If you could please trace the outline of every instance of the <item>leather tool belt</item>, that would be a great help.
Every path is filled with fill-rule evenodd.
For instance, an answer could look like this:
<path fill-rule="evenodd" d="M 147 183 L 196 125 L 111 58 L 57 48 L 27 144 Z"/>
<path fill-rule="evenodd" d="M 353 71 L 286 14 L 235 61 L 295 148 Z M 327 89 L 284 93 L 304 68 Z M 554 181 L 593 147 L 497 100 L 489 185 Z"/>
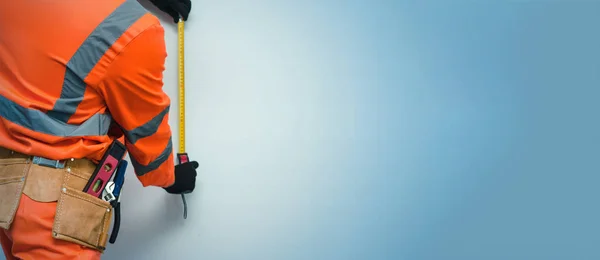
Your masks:
<path fill-rule="evenodd" d="M 0 147 L 0 228 L 9 229 L 14 218 L 22 193 L 35 201 L 45 203 L 57 202 L 56 213 L 53 226 L 52 234 L 54 238 L 72 242 L 103 252 L 106 246 L 112 213 L 112 208 L 109 202 L 83 192 L 85 186 L 96 168 L 96 164 L 86 159 L 73 159 L 62 161 L 51 160 L 22 154 Z"/>

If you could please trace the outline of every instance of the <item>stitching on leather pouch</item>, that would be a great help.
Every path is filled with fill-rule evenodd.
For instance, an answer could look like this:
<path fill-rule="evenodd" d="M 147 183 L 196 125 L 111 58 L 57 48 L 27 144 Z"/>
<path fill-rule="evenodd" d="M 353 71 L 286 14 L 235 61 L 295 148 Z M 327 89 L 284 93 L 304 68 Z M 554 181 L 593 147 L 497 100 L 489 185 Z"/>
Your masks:
<path fill-rule="evenodd" d="M 0 185 L 5 185 L 15 183 L 21 182 L 23 181 L 22 178 L 24 177 L 12 177 L 14 178 L 6 179 L 2 179 L 2 183 Z"/>
<path fill-rule="evenodd" d="M 67 191 L 66 195 L 86 201 L 91 203 L 97 206 L 99 206 L 105 208 L 105 205 L 98 202 L 93 201 L 90 199 L 79 195 L 71 192 L 72 191 L 68 190 Z"/>
<path fill-rule="evenodd" d="M 97 236 L 96 245 L 97 246 L 101 245 L 100 244 L 100 239 L 103 235 L 105 231 L 105 227 L 104 229 L 105 224 L 104 221 L 106 217 L 106 210 L 104 214 L 104 215 L 101 221 L 102 225 L 101 231 L 99 235 Z"/>
<path fill-rule="evenodd" d="M 16 200 L 20 201 L 20 192 L 21 194 L 24 186 L 25 180 L 22 180 L 20 184 L 20 188 L 15 191 L 17 192 L 13 195 L 18 199 Z M 26 161 L 26 165 L 23 170 L 21 178 L 24 178 L 28 171 L 30 167 L 30 164 L 28 164 L 29 160 L 28 158 Z M 18 207 L 19 203 L 14 203 L 14 204 L 11 210 L 11 215 L 12 213 L 13 217 L 12 219 L 14 219 L 14 215 Z M 8 221 L 6 222 L 3 221 L 3 223 L 8 223 Z"/>
<path fill-rule="evenodd" d="M 109 228 L 110 222 L 111 221 L 107 221 L 107 215 L 110 215 L 106 211 L 102 220 L 103 221 L 102 230 L 101 234 L 98 237 L 97 245 L 100 245 L 100 238 L 106 233 L 108 235 L 107 229 Z"/>
<path fill-rule="evenodd" d="M 0 159 L 0 166 L 6 166 L 13 165 L 26 164 L 30 161 L 29 160 L 28 158 L 6 158 L 4 159 Z"/>
<path fill-rule="evenodd" d="M 86 244 L 85 248 L 93 247 L 91 248 L 96 247 L 90 243 L 89 243 L 86 241 L 82 241 L 81 239 L 71 236 L 63 234 L 59 234 L 60 236 L 70 238 L 74 240 L 80 241 L 82 243 Z M 70 240 L 69 242 L 71 242 Z"/>
<path fill-rule="evenodd" d="M 58 205 L 57 209 L 56 218 L 55 216 L 56 222 L 56 226 L 57 226 L 55 231 L 56 233 L 60 233 L 61 227 L 60 220 L 62 216 L 62 210 L 64 202 L 64 192 L 61 191 L 61 195 L 57 205 Z M 65 172 L 64 176 L 62 188 L 66 188 L 66 183 L 68 183 L 69 178 L 69 174 Z"/>
<path fill-rule="evenodd" d="M 84 169 L 76 167 L 75 168 L 71 168 L 71 171 L 66 173 L 69 174 L 70 174 L 83 179 L 87 180 L 91 178 L 91 175 L 87 174 L 83 174 Z M 68 165 L 70 165 L 70 162 L 67 162 Z M 84 170 L 88 170 L 90 169 L 86 169 Z M 93 169 L 90 170 L 93 171 Z"/>
<path fill-rule="evenodd" d="M 60 219 L 62 218 L 64 201 L 67 196 L 85 201 L 102 208 L 107 209 L 107 206 L 103 204 L 82 196 L 75 193 L 73 189 L 67 185 L 69 182 L 71 175 L 79 177 L 83 177 L 77 174 L 73 174 L 73 172 L 65 172 L 64 183 L 62 187 L 67 190 L 64 192 L 61 191 L 61 195 L 59 201 L 59 205 L 61 205 L 57 208 L 56 219 L 57 217 L 56 225 L 57 227 L 55 232 L 60 233 L 61 229 Z M 105 211 L 102 221 L 103 224 L 101 230 L 101 234 L 97 237 L 95 247 L 99 246 L 100 239 L 105 232 L 108 228 L 106 224 L 106 213 Z M 74 238 L 73 239 L 80 240 L 82 239 Z M 88 179 L 85 176 L 84 179 Z M 61 234 L 63 236 L 67 235 Z"/>
<path fill-rule="evenodd" d="M 84 176 L 81 174 L 72 170 L 70 173 L 70 174 L 83 179 L 87 179 L 86 180 L 90 178 L 91 177 Z M 67 174 L 69 174 L 68 172 Z"/>
<path fill-rule="evenodd" d="M 89 199 L 79 195 L 73 193 L 68 189 L 66 194 L 65 195 L 83 200 L 91 203 L 102 208 L 104 208 L 106 209 L 105 205 L 101 204 L 102 203 L 95 202 Z M 101 221 L 102 223 L 101 233 L 97 237 L 95 245 L 96 247 L 97 245 L 98 247 L 101 236 L 105 233 L 106 228 L 105 227 L 106 224 L 104 223 L 106 219 L 106 211 Z"/>
<path fill-rule="evenodd" d="M 55 232 L 58 233 L 60 233 L 61 227 L 60 221 L 62 214 L 62 210 L 63 206 L 64 196 L 61 195 L 58 204 L 60 205 L 57 210 L 56 223 L 56 228 Z"/>

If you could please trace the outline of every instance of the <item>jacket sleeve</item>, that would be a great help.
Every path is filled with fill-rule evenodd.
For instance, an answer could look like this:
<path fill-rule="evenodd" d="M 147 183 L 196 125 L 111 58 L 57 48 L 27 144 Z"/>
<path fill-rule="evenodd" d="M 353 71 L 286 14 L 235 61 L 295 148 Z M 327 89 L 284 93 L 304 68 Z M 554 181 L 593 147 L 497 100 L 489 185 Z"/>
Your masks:
<path fill-rule="evenodd" d="M 149 186 L 168 187 L 174 183 L 174 158 L 172 144 L 172 132 L 168 123 L 170 104 L 170 99 L 162 89 L 164 65 L 167 54 L 164 39 L 164 30 L 158 23 L 146 29 L 133 39 L 116 57 L 111 63 L 98 87 L 114 120 L 122 129 L 125 136 L 125 144 L 128 150 L 131 162 L 137 177 L 144 187 Z"/>

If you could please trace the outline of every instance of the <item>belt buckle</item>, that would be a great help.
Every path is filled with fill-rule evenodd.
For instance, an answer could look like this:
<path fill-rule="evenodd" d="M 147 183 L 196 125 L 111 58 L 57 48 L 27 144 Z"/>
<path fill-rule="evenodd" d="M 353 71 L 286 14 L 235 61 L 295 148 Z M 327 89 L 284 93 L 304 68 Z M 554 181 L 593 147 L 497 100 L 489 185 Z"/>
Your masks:
<path fill-rule="evenodd" d="M 65 166 L 66 160 L 52 160 L 41 157 L 35 156 L 34 155 L 32 163 L 42 166 L 44 166 L 59 169 L 63 169 Z"/>

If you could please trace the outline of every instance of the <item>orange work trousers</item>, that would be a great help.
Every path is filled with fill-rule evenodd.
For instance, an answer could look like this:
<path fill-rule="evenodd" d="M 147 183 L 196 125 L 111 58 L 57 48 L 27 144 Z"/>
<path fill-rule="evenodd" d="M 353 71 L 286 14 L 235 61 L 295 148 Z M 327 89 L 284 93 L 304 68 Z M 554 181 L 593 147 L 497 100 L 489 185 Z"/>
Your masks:
<path fill-rule="evenodd" d="M 22 194 L 11 228 L 7 230 L 0 228 L 0 241 L 7 260 L 21 259 L 26 260 L 42 260 L 49 259 L 72 260 L 70 259 L 93 260 L 100 259 L 101 253 L 95 250 L 73 243 L 56 239 L 52 235 L 52 230 L 55 214 L 57 202 L 38 202 L 31 199 L 26 195 Z"/>

